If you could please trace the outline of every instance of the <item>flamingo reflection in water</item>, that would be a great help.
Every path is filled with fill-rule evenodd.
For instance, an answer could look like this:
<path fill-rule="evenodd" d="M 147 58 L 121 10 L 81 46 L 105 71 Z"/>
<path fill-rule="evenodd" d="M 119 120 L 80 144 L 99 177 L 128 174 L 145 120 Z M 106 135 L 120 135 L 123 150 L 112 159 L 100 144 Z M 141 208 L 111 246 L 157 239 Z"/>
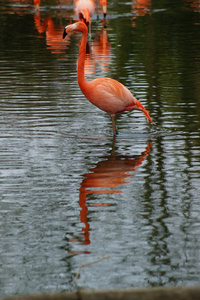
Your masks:
<path fill-rule="evenodd" d="M 110 43 L 108 39 L 107 32 L 106 28 L 103 25 L 99 31 L 99 27 L 94 35 L 94 39 L 92 40 L 87 41 L 86 53 L 85 62 L 85 73 L 86 77 L 94 75 L 97 70 L 103 73 L 107 73 L 109 70 L 109 66 L 111 62 L 111 47 Z M 80 42 L 79 45 L 80 47 Z"/>
<path fill-rule="evenodd" d="M 188 10 L 191 10 L 195 12 L 200 12 L 200 1 L 198 0 L 185 0 L 184 3 L 185 1 L 184 6 L 184 8 Z M 199 21 L 198 23 L 194 23 L 198 25 L 199 25 Z"/>
<path fill-rule="evenodd" d="M 69 43 L 69 38 L 67 38 L 64 42 L 62 38 L 63 29 L 63 25 L 54 24 L 54 22 L 51 15 L 49 14 L 46 15 L 45 18 L 41 19 L 40 10 L 41 0 L 33 0 L 33 3 L 35 8 L 34 21 L 35 27 L 40 35 L 36 37 L 39 38 L 43 38 L 42 34 L 45 33 L 46 35 L 46 41 L 47 49 L 50 49 L 52 54 L 61 54 L 65 53 L 66 47 Z M 64 5 L 72 5 L 74 2 L 74 0 L 54 0 L 55 4 L 60 8 L 59 12 L 59 16 L 61 16 L 61 6 Z M 63 8 L 63 17 L 66 17 L 67 12 Z M 61 24 L 61 17 L 59 17 L 59 20 Z M 47 4 L 49 1 L 46 0 Z M 57 17 L 56 20 L 58 19 Z"/>
<path fill-rule="evenodd" d="M 39 34 L 46 33 L 46 41 L 47 49 L 50 49 L 52 54 L 60 54 L 65 53 L 66 47 L 69 43 L 70 41 L 68 37 L 64 42 L 62 38 L 63 29 L 63 25 L 55 25 L 52 19 L 51 15 L 46 16 L 46 17 L 42 22 L 41 18 L 40 13 L 38 9 L 36 9 L 34 17 L 35 26 Z M 43 36 L 39 36 L 40 39 Z"/>
<path fill-rule="evenodd" d="M 102 158 L 96 165 L 95 167 L 90 169 L 90 172 L 83 175 L 84 179 L 82 180 L 80 189 L 79 190 L 79 205 L 81 209 L 80 212 L 80 221 L 85 225 L 82 229 L 84 240 L 75 239 L 71 239 L 70 242 L 78 242 L 87 245 L 91 244 L 89 230 L 90 226 L 87 219 L 88 206 L 110 206 L 111 204 L 107 203 L 103 203 L 87 204 L 87 196 L 93 194 L 91 195 L 108 194 L 116 194 L 123 193 L 122 188 L 118 189 L 119 186 L 132 183 L 127 179 L 134 176 L 133 172 L 137 171 L 137 168 L 143 163 L 145 159 L 148 155 L 152 147 L 152 143 L 148 142 L 146 147 L 144 151 L 139 155 L 134 155 L 130 156 L 124 155 L 115 155 L 114 146 L 114 141 L 112 150 L 110 155 Z M 90 253 L 89 251 L 79 252 L 74 251 L 70 251 L 70 254 L 74 255 L 84 253 Z"/>
<path fill-rule="evenodd" d="M 134 15 L 133 20 L 134 20 L 133 25 L 134 28 L 136 26 L 135 21 L 137 17 L 144 17 L 146 15 L 151 13 L 151 0 L 132 0 L 132 10 Z"/>
<path fill-rule="evenodd" d="M 41 1 L 42 0 L 34 0 L 34 5 L 37 12 L 40 8 L 41 2 Z"/>

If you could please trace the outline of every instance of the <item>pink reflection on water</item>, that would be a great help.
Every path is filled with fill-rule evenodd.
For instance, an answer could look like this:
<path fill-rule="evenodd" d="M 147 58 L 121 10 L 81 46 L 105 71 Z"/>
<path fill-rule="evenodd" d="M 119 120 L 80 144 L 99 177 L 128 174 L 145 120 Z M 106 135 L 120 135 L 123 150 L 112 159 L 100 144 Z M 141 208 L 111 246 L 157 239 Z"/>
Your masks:
<path fill-rule="evenodd" d="M 132 0 L 132 10 L 134 15 L 133 20 L 133 27 L 137 26 L 136 25 L 135 21 L 138 17 L 142 17 L 146 15 L 146 14 L 150 14 L 151 12 L 151 0 Z"/>
<path fill-rule="evenodd" d="M 131 184 L 132 180 L 126 180 L 136 175 L 131 172 L 136 172 L 138 168 L 144 161 L 151 149 L 152 143 L 148 142 L 147 146 L 143 152 L 139 155 L 128 156 L 124 155 L 115 155 L 114 150 L 112 151 L 111 155 L 105 157 L 97 163 L 95 167 L 90 169 L 90 172 L 83 175 L 84 179 L 81 183 L 81 186 L 79 190 L 79 204 L 81 209 L 80 214 L 80 220 L 84 225 L 83 229 L 82 227 L 83 237 L 82 244 L 87 245 L 91 244 L 89 231 L 90 227 L 87 216 L 88 210 L 88 206 L 104 207 L 111 206 L 111 203 L 105 203 L 99 202 L 92 204 L 87 203 L 87 196 L 92 194 L 95 195 L 116 194 L 123 193 L 122 185 Z"/>
<path fill-rule="evenodd" d="M 110 43 L 108 39 L 107 32 L 106 28 L 103 25 L 99 33 L 98 28 L 94 35 L 94 39 L 93 40 L 88 42 L 85 63 L 85 74 L 86 76 L 95 75 L 95 72 L 98 71 L 105 73 L 109 72 L 109 66 L 111 62 L 111 47 Z"/>
<path fill-rule="evenodd" d="M 41 17 L 39 11 L 37 10 L 34 16 L 34 18 L 35 26 L 39 34 L 45 33 L 46 35 L 46 41 L 47 49 L 50 49 L 52 54 L 57 54 L 66 53 L 66 46 L 69 45 L 69 39 L 67 36 L 64 41 L 62 36 L 63 34 L 64 25 L 55 25 L 50 15 L 46 16 L 46 17 L 42 22 Z"/>
<path fill-rule="evenodd" d="M 184 7 L 187 9 L 193 10 L 195 12 L 200 12 L 200 0 L 185 0 Z"/>

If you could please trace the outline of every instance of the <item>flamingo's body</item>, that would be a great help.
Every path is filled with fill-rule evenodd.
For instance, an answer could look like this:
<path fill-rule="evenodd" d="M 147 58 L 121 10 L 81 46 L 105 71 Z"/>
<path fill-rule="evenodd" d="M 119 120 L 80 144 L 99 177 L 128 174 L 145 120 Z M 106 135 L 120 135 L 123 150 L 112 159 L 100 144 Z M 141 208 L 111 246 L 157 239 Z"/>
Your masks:
<path fill-rule="evenodd" d="M 132 94 L 124 85 L 117 81 L 113 79 L 109 78 L 98 78 L 88 83 L 85 78 L 84 69 L 85 58 L 87 37 L 87 26 L 83 22 L 79 21 L 79 22 L 66 26 L 63 35 L 63 39 L 70 31 L 77 31 L 82 32 L 82 39 L 81 44 L 79 50 L 78 69 L 77 73 L 78 79 L 78 83 L 82 92 L 90 102 L 102 110 L 110 114 L 112 120 L 113 130 L 113 135 L 117 135 L 116 134 L 117 129 L 115 123 L 115 116 L 116 114 L 135 109 L 136 110 L 142 111 L 145 115 L 148 121 L 153 122 L 147 110 L 143 106 Z"/>
<path fill-rule="evenodd" d="M 94 0 L 77 0 L 76 3 L 76 7 L 75 11 L 77 15 L 78 15 L 80 20 L 84 21 L 87 26 L 89 25 L 91 21 L 91 17 L 93 16 L 95 8 L 95 5 Z"/>

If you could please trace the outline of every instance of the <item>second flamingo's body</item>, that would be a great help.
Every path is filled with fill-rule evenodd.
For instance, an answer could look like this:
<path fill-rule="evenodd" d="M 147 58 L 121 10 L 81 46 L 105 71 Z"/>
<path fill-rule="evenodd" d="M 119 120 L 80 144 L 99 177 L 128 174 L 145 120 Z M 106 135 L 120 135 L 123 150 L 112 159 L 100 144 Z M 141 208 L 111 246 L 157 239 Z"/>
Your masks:
<path fill-rule="evenodd" d="M 99 78 L 95 79 L 88 83 L 85 78 L 84 68 L 85 60 L 87 37 L 87 26 L 83 22 L 79 21 L 71 25 L 66 26 L 63 34 L 63 38 L 68 34 L 73 31 L 82 33 L 82 39 L 81 44 L 79 49 L 78 70 L 77 69 L 78 83 L 81 90 L 86 97 L 89 101 L 100 109 L 110 114 L 112 120 L 113 132 L 114 137 L 117 131 L 115 120 L 115 115 L 126 111 L 137 110 L 141 111 L 146 115 L 147 121 L 153 122 L 148 112 L 144 107 L 133 95 L 124 85 L 117 81 L 113 79 L 109 78 Z"/>
<path fill-rule="evenodd" d="M 79 17 L 79 19 L 84 21 L 87 26 L 89 25 L 91 21 L 91 17 L 93 16 L 95 8 L 95 5 L 94 0 L 76 0 L 76 7 L 75 9 L 76 13 Z"/>

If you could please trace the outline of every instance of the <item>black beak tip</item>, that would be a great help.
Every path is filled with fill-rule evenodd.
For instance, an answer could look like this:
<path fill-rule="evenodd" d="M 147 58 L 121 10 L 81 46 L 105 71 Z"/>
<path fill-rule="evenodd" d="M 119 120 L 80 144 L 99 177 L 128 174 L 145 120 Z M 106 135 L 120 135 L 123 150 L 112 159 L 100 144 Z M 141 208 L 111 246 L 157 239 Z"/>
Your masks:
<path fill-rule="evenodd" d="M 63 39 L 66 37 L 67 33 L 66 34 L 66 29 L 64 29 L 63 35 Z"/>

